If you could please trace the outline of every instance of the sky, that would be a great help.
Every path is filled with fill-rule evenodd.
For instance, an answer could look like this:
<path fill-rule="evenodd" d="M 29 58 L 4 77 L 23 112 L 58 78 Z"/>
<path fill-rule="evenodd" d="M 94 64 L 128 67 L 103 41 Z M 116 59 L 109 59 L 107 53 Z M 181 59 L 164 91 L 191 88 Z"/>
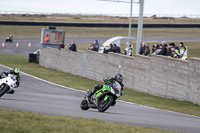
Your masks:
<path fill-rule="evenodd" d="M 15 11 L 13 12 L 19 11 L 31 13 L 59 13 L 80 14 L 94 14 L 115 15 L 129 15 L 130 13 L 130 3 L 110 2 L 101 1 L 97 0 L 52 0 L 54 1 L 48 0 L 0 0 L 1 5 L 0 12 L 1 13 L 5 11 Z M 199 14 L 200 16 L 200 0 L 144 0 L 144 14 L 155 15 L 163 14 L 164 15 L 180 15 L 194 15 Z M 133 14 L 138 16 L 139 12 L 139 4 L 134 3 L 136 4 L 133 4 Z M 131 1 L 129 0 L 122 0 L 125 1 Z M 133 1 L 137 1 L 139 0 L 135 0 Z"/>

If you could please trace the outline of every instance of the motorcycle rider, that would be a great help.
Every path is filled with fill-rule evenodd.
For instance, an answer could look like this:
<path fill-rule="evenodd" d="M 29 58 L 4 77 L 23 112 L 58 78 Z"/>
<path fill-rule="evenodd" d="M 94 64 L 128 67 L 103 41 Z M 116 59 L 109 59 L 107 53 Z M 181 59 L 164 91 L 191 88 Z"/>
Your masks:
<path fill-rule="evenodd" d="M 14 40 L 13 39 L 12 33 L 9 37 L 10 40 Z"/>
<path fill-rule="evenodd" d="M 123 82 L 123 76 L 122 75 L 118 73 L 118 75 L 117 73 L 113 79 L 113 77 L 108 79 L 106 78 L 103 79 L 106 85 L 107 84 L 111 84 L 115 82 L 113 81 L 117 81 L 121 86 L 121 97 L 123 95 L 123 91 L 124 85 L 122 82 Z M 97 91 L 102 88 L 103 88 L 103 85 L 99 84 L 95 86 L 95 88 L 86 96 L 89 98 Z M 113 107 L 116 103 L 115 101 L 114 104 L 112 105 Z"/>
<path fill-rule="evenodd" d="M 5 78 L 7 76 L 9 75 L 7 74 L 14 74 L 16 78 L 17 82 L 16 81 L 16 85 L 18 88 L 20 84 L 19 80 L 20 82 L 20 77 L 19 72 L 20 74 L 20 69 L 16 67 L 14 67 L 13 70 L 2 72 L 0 76 L 0 79 Z M 12 94 L 16 91 L 14 90 L 13 90 L 8 93 L 11 94 Z"/>

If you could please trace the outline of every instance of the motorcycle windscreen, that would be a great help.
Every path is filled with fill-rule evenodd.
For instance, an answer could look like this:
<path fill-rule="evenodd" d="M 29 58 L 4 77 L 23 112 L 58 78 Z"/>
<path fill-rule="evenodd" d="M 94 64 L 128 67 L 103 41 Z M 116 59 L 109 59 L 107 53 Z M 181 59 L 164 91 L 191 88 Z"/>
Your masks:
<path fill-rule="evenodd" d="M 120 97 L 121 95 L 121 85 L 117 82 L 116 82 L 112 84 L 112 88 L 113 88 L 117 97 Z"/>

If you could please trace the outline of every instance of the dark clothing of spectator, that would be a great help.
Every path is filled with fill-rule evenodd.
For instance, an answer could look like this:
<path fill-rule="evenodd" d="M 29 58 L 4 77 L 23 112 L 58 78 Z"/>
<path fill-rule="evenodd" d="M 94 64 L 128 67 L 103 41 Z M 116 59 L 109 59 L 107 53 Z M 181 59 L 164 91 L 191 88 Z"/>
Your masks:
<path fill-rule="evenodd" d="M 90 49 L 93 51 L 98 51 L 98 50 L 95 46 Z"/>
<path fill-rule="evenodd" d="M 176 43 L 170 43 L 169 45 L 173 47 L 178 50 L 179 53 L 180 51 L 179 47 L 174 44 Z"/>
<path fill-rule="evenodd" d="M 115 49 L 117 53 L 121 53 L 121 51 L 120 47 L 116 46 L 116 48 Z"/>
<path fill-rule="evenodd" d="M 114 52 L 117 53 L 121 53 L 121 51 L 120 47 L 118 47 L 115 43 L 114 45 Z"/>
<path fill-rule="evenodd" d="M 72 51 L 76 52 L 77 51 L 76 48 L 76 44 L 72 44 L 69 48 L 70 51 Z"/>
<path fill-rule="evenodd" d="M 174 48 L 178 50 L 179 53 L 180 51 L 179 47 L 175 45 Z"/>
<path fill-rule="evenodd" d="M 158 54 L 158 55 L 162 55 L 167 56 L 168 54 L 167 47 L 164 45 L 163 45 L 161 50 Z"/>
<path fill-rule="evenodd" d="M 142 55 L 144 54 L 145 48 L 146 47 L 142 46 L 141 45 L 139 54 Z"/>
<path fill-rule="evenodd" d="M 149 56 L 150 54 L 150 50 L 148 46 L 146 49 L 145 47 L 144 54 L 145 56 Z"/>
<path fill-rule="evenodd" d="M 62 47 L 64 50 L 65 47 L 63 43 L 61 43 L 59 49 L 59 51 Z"/>
<path fill-rule="evenodd" d="M 157 50 L 154 48 L 152 48 L 152 54 Z"/>
<path fill-rule="evenodd" d="M 114 52 L 115 50 L 112 44 L 110 44 L 110 50 L 109 48 L 108 52 Z"/>
<path fill-rule="evenodd" d="M 115 52 L 114 46 L 113 48 L 112 46 L 109 50 L 109 52 Z"/>
<path fill-rule="evenodd" d="M 171 48 L 168 48 L 167 55 L 167 56 L 171 56 Z"/>

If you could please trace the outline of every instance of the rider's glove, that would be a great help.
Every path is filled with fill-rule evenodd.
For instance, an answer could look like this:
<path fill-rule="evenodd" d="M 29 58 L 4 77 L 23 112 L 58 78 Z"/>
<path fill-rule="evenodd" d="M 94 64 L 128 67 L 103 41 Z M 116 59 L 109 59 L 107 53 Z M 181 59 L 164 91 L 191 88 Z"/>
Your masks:
<path fill-rule="evenodd" d="M 106 78 L 105 78 L 102 80 L 106 83 L 110 83 L 108 79 Z"/>
<path fill-rule="evenodd" d="M 123 91 L 121 91 L 121 97 L 123 95 Z"/>

